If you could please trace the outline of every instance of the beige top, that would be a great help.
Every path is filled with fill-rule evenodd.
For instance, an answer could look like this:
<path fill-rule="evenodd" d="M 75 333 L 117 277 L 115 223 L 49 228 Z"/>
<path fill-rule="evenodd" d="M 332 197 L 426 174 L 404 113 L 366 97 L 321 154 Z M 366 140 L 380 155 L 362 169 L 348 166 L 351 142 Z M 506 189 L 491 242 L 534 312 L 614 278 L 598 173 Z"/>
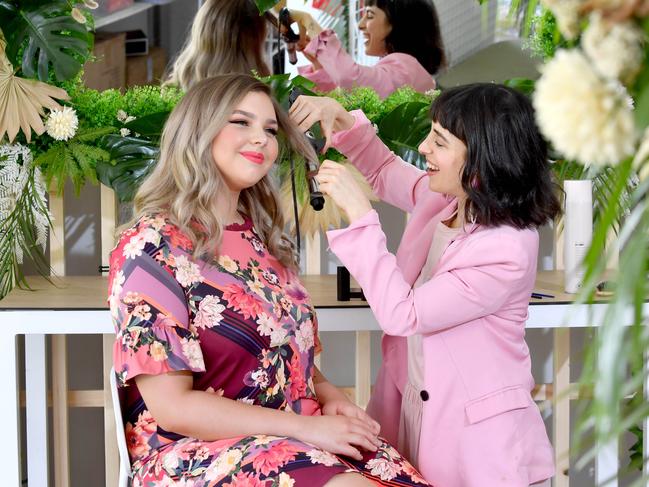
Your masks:
<path fill-rule="evenodd" d="M 429 280 L 438 263 L 441 256 L 446 248 L 455 238 L 462 229 L 449 227 L 443 223 L 439 222 L 435 231 L 426 262 L 413 286 L 415 289 Z M 408 376 L 410 384 L 417 390 L 423 390 L 424 386 L 423 373 L 424 369 L 422 343 L 422 339 L 421 335 L 414 335 L 407 338 L 408 348 Z"/>

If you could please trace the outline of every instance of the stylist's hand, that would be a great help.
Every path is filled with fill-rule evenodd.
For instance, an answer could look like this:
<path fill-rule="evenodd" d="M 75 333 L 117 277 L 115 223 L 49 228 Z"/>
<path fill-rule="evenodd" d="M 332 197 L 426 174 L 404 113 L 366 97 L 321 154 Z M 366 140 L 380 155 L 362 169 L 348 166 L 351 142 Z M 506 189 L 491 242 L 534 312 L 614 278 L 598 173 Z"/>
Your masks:
<path fill-rule="evenodd" d="M 297 98 L 289 110 L 289 114 L 293 121 L 299 126 L 300 130 L 304 132 L 310 129 L 315 123 L 319 122 L 321 127 L 322 133 L 326 141 L 323 151 L 324 154 L 331 145 L 331 137 L 334 132 L 351 129 L 355 122 L 354 117 L 345 110 L 337 101 L 327 97 L 311 96 L 303 96 Z"/>
<path fill-rule="evenodd" d="M 348 169 L 343 165 L 326 159 L 321 165 L 316 178 L 319 184 L 320 190 L 326 195 L 330 196 L 334 201 L 345 213 L 350 223 L 351 223 L 362 217 L 372 209 L 369 199 L 365 194 Z"/>
<path fill-rule="evenodd" d="M 322 28 L 308 12 L 294 9 L 290 9 L 290 14 L 291 20 L 297 22 L 301 40 L 306 37 L 311 38 L 317 37 L 322 32 Z"/>

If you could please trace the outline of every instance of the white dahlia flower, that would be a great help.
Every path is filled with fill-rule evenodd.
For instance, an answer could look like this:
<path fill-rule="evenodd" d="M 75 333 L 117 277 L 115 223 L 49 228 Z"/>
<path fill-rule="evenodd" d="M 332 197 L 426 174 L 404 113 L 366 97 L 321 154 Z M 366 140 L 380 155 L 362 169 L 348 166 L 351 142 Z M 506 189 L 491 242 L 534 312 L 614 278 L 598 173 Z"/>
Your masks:
<path fill-rule="evenodd" d="M 620 85 L 602 80 L 591 67 L 587 59 L 579 50 L 559 50 L 554 58 L 542 68 L 542 75 L 536 85 L 533 102 L 536 110 L 537 121 L 542 132 L 552 143 L 554 147 L 570 159 L 575 159 L 585 164 L 595 164 L 599 165 L 616 164 L 634 152 L 636 136 L 632 107 L 625 89 Z"/>
<path fill-rule="evenodd" d="M 629 21 L 618 23 L 611 23 L 606 21 L 598 11 L 590 16 L 590 23 L 583 35 L 581 44 L 584 51 L 588 56 L 594 67 L 600 75 L 607 78 L 619 80 L 625 83 L 631 82 L 639 70 L 644 57 L 643 43 L 645 39 L 645 35 L 639 28 Z"/>
<path fill-rule="evenodd" d="M 47 133 L 53 138 L 57 140 L 68 140 L 74 136 L 78 127 L 78 118 L 74 109 L 68 106 L 66 106 L 59 110 L 52 110 L 47 120 L 45 125 Z"/>

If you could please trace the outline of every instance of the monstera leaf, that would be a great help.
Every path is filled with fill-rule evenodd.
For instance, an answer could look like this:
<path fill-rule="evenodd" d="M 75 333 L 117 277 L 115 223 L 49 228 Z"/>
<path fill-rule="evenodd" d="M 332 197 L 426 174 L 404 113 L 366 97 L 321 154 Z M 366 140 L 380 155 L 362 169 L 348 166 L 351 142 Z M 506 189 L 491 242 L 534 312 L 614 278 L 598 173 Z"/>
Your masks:
<path fill-rule="evenodd" d="M 275 5 L 279 3 L 280 0 L 255 0 L 255 2 L 260 13 L 261 14 L 262 14 L 274 7 Z"/>
<path fill-rule="evenodd" d="M 294 88 L 298 88 L 304 93 L 302 94 L 312 96 L 317 94 L 312 91 L 315 88 L 315 83 L 308 79 L 300 75 L 290 78 L 290 74 L 279 74 L 261 78 L 261 81 L 270 86 L 273 96 L 284 109 L 289 109 L 289 95 Z"/>
<path fill-rule="evenodd" d="M 58 82 L 72 79 L 80 70 L 89 55 L 92 38 L 85 25 L 77 22 L 69 15 L 70 7 L 68 2 L 59 0 L 53 2 L 31 1 L 17 1 L 0 1 L 0 24 L 7 42 L 7 55 L 14 66 L 20 66 L 24 76 L 30 78 L 38 77 L 41 81 L 47 81 L 52 67 Z"/>
<path fill-rule="evenodd" d="M 429 104 L 424 102 L 406 102 L 396 107 L 380 121 L 378 135 L 386 145 L 404 160 L 420 168 L 424 168 L 425 160 L 418 152 L 418 147 L 430 130 L 431 122 L 428 114 Z"/>
<path fill-rule="evenodd" d="M 170 114 L 170 111 L 163 111 L 161 112 L 153 113 L 149 115 L 143 116 L 125 124 L 124 127 L 136 134 L 150 138 L 159 138 L 161 135 L 166 121 Z"/>
<path fill-rule="evenodd" d="M 96 168 L 99 181 L 114 190 L 120 202 L 127 202 L 132 200 L 141 183 L 155 165 L 159 151 L 158 145 L 148 140 L 132 137 L 122 137 L 115 135 L 110 135 L 105 137 L 103 146 L 110 152 L 110 161 L 98 161 Z"/>

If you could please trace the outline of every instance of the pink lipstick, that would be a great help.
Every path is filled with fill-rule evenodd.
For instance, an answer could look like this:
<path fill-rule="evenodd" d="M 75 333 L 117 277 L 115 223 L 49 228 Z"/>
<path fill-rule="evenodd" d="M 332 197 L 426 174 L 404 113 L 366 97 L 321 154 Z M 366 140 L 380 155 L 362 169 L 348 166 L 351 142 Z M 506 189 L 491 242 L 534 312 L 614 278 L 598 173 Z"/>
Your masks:
<path fill-rule="evenodd" d="M 245 152 L 240 152 L 241 155 L 252 162 L 256 164 L 261 164 L 264 162 L 265 158 L 263 154 L 259 152 L 247 151 L 243 151 Z"/>

